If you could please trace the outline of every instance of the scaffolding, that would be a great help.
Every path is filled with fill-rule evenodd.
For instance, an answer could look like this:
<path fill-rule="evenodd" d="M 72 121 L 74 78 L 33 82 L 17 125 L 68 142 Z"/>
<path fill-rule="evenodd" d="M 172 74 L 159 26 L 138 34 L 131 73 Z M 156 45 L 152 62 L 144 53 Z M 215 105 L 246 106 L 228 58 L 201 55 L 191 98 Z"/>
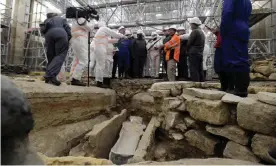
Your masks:
<path fill-rule="evenodd" d="M 1 17 L 0 15 L 1 21 L 1 58 L 1 63 L 8 63 L 9 53 L 11 41 L 11 29 L 12 11 L 13 1 L 11 0 L 5 0 L 3 2 L 1 1 L 0 6 L 1 11 L 0 9 Z"/>

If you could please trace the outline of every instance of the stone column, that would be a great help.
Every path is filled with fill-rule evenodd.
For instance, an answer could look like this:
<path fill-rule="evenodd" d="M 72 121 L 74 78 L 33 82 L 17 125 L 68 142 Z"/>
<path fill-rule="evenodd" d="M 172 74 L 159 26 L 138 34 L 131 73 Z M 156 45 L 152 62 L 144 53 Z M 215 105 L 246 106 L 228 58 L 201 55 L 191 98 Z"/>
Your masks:
<path fill-rule="evenodd" d="M 30 5 L 32 0 L 14 0 L 13 9 L 13 18 L 11 28 L 11 48 L 10 52 L 9 63 L 14 64 L 22 64 L 24 59 L 24 45 L 25 33 L 28 27 L 29 15 L 30 9 Z"/>

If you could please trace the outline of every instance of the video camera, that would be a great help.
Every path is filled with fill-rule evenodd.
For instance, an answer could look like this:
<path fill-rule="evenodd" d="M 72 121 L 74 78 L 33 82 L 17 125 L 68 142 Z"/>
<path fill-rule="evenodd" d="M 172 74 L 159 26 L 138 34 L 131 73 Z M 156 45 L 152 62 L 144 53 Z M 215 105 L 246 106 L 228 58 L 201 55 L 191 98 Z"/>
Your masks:
<path fill-rule="evenodd" d="M 99 16 L 97 11 L 92 7 L 88 5 L 89 6 L 83 7 L 68 7 L 66 10 L 66 18 L 76 19 L 77 18 L 85 18 L 89 23 L 90 19 L 94 19 L 98 21 L 99 20 Z"/>

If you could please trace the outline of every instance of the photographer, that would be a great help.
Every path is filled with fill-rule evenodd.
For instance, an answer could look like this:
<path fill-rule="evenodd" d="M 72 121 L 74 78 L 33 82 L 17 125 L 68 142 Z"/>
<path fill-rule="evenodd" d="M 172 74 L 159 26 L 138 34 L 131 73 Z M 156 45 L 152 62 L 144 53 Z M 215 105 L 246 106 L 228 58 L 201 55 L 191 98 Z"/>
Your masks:
<path fill-rule="evenodd" d="M 69 25 L 67 23 L 66 19 L 63 18 L 59 16 L 55 13 L 47 13 L 47 18 L 44 22 L 41 29 L 42 33 L 45 35 L 47 51 L 47 56 L 48 62 L 45 75 L 45 83 L 49 83 L 58 86 L 61 84 L 56 78 L 61 69 L 62 65 L 65 60 L 69 47 L 69 41 L 71 38 L 71 29 Z"/>
<path fill-rule="evenodd" d="M 86 84 L 80 81 L 85 68 L 88 64 L 88 37 L 88 31 L 92 32 L 94 28 L 94 24 L 92 22 L 88 22 L 85 18 L 78 18 L 73 21 L 72 28 L 72 36 L 71 43 L 74 53 L 75 56 L 72 64 L 70 73 L 71 81 L 71 85 L 84 86 L 86 86 Z"/>

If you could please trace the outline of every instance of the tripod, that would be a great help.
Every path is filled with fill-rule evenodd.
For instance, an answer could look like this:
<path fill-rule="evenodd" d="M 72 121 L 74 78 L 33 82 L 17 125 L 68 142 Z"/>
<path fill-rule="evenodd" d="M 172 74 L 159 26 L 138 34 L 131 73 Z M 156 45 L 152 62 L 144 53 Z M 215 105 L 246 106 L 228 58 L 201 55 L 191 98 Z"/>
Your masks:
<path fill-rule="evenodd" d="M 90 40 L 91 34 L 90 30 L 88 33 L 88 77 L 87 75 L 88 81 L 88 86 L 89 88 L 90 77 L 89 79 L 90 65 L 90 60 L 91 62 L 90 57 L 90 49 L 91 41 Z"/>

